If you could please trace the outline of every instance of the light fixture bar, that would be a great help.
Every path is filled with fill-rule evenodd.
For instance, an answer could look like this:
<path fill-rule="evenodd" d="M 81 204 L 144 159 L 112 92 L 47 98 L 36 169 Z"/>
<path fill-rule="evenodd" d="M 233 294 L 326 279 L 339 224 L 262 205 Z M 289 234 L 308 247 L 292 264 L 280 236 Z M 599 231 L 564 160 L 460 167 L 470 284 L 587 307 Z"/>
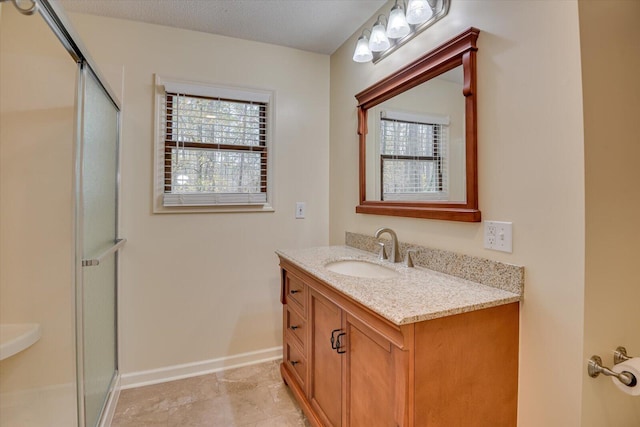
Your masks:
<path fill-rule="evenodd" d="M 428 28 L 448 14 L 451 0 L 421 0 L 415 2 L 419 4 L 418 8 L 424 8 L 425 2 L 431 8 L 432 14 L 429 18 L 425 18 L 430 15 L 423 10 L 418 13 L 419 17 L 415 16 L 407 17 L 410 30 L 408 34 L 399 38 L 394 38 L 389 33 L 389 29 L 390 25 L 387 25 L 387 33 L 389 44 L 388 48 L 381 50 L 373 50 L 382 46 L 371 43 L 372 46 L 368 49 L 371 53 L 371 60 L 374 64 L 386 57 L 403 45 Z M 391 11 L 392 14 L 405 13 L 409 15 L 416 13 L 414 10 L 414 0 L 408 0 L 407 4 L 396 1 Z M 359 62 L 370 62 L 361 55 L 357 61 L 354 54 L 354 61 Z M 373 28 L 381 24 L 381 18 L 383 15 L 378 17 Z M 373 30 L 364 29 L 362 39 L 365 31 L 369 31 L 371 39 Z M 359 47 L 364 48 L 364 42 L 359 40 Z M 421 23 L 411 24 L 411 22 L 418 22 L 422 19 L 428 19 Z M 391 16 L 385 20 L 391 25 L 392 19 Z"/>

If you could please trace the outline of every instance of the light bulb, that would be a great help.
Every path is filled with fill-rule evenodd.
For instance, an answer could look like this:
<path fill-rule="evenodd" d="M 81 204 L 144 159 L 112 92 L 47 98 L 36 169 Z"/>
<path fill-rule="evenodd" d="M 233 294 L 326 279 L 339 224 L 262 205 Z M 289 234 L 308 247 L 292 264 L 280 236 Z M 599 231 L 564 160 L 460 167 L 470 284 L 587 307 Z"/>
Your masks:
<path fill-rule="evenodd" d="M 359 37 L 357 42 L 353 57 L 353 61 L 362 63 L 370 61 L 373 58 L 371 50 L 370 51 L 368 40 L 366 36 L 363 35 Z"/>
<path fill-rule="evenodd" d="M 369 47 L 372 52 L 380 52 L 385 50 L 390 47 L 390 43 L 388 38 L 386 34 L 384 26 L 378 20 L 372 29 L 369 43 Z"/>
<path fill-rule="evenodd" d="M 409 34 L 410 28 L 405 16 L 402 8 L 396 3 L 396 4 L 391 10 L 388 22 L 387 30 L 386 35 L 390 38 L 396 39 L 404 37 Z"/>
<path fill-rule="evenodd" d="M 406 19 L 409 24 L 414 25 L 421 24 L 425 22 L 432 17 L 433 11 L 430 6 L 427 0 L 409 0 L 407 7 Z"/>

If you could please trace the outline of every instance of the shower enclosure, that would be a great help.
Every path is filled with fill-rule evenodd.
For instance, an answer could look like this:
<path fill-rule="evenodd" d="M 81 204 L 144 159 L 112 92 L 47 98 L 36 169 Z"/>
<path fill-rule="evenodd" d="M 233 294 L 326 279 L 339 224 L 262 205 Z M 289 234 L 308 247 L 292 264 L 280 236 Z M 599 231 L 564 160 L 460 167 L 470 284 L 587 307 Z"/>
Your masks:
<path fill-rule="evenodd" d="M 117 333 L 118 254 L 125 241 L 118 238 L 119 138 L 120 109 L 117 99 L 102 78 L 56 3 L 45 0 L 0 0 L 0 200 L 0 355 L 0 427 L 76 426 L 87 427 L 107 424 L 116 404 L 119 387 Z"/>

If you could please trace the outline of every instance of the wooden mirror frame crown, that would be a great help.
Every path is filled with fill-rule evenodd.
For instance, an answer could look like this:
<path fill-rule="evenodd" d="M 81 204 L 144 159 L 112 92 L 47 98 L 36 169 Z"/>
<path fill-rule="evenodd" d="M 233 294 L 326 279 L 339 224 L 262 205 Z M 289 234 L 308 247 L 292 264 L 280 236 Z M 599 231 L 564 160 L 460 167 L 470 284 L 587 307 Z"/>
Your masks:
<path fill-rule="evenodd" d="M 423 218 L 471 222 L 481 222 L 481 213 L 478 206 L 477 145 L 476 42 L 480 31 L 472 27 L 406 66 L 359 93 L 355 96 L 358 102 L 359 168 L 359 204 L 356 208 L 357 213 Z M 366 200 L 366 154 L 367 114 L 369 109 L 393 97 L 460 65 L 463 66 L 464 80 L 462 94 L 465 98 L 465 144 L 466 166 L 466 198 L 465 202 L 436 201 L 416 202 L 378 201 Z"/>

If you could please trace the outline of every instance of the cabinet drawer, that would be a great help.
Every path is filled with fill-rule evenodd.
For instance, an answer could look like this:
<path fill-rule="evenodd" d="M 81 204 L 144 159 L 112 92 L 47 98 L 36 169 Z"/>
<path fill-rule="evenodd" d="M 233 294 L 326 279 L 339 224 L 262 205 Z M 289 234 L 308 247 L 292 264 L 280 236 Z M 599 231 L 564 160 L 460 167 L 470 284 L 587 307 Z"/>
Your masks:
<path fill-rule="evenodd" d="M 287 308 L 284 313 L 285 317 L 284 327 L 289 335 L 293 336 L 293 339 L 297 340 L 301 347 L 304 352 L 305 345 L 306 322 L 302 316 L 295 311 Z"/>
<path fill-rule="evenodd" d="M 306 285 L 302 281 L 288 273 L 287 272 L 285 282 L 285 302 L 292 305 L 298 309 L 299 309 L 301 313 L 305 314 L 306 296 Z"/>
<path fill-rule="evenodd" d="M 288 340 L 285 343 L 285 349 L 284 362 L 297 379 L 302 389 L 305 387 L 307 374 L 307 364 L 302 351 L 295 344 Z"/>

